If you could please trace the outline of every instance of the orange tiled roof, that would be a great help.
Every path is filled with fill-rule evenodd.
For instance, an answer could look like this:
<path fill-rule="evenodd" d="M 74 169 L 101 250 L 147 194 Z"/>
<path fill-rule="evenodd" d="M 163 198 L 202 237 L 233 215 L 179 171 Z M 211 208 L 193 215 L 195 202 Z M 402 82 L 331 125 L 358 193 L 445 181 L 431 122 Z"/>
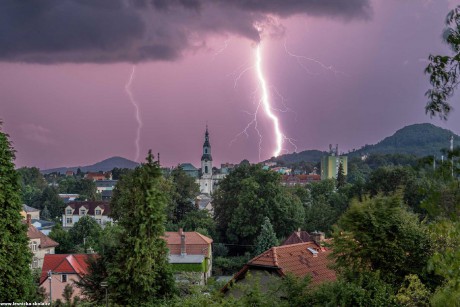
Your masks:
<path fill-rule="evenodd" d="M 29 239 L 40 239 L 40 243 L 39 247 L 42 248 L 55 247 L 59 245 L 59 243 L 58 243 L 47 236 L 40 231 L 35 227 L 29 223 L 28 228 L 27 235 Z"/>
<path fill-rule="evenodd" d="M 209 245 L 212 244 L 213 240 L 197 232 L 183 232 L 185 235 L 185 239 L 186 253 L 189 255 L 205 255 L 205 256 L 209 254 Z M 181 240 L 180 231 L 178 232 L 166 232 L 162 239 L 165 239 L 168 248 L 171 255 L 177 255 L 181 254 Z"/>
<path fill-rule="evenodd" d="M 331 251 L 327 248 L 319 246 L 313 242 L 303 243 L 274 247 L 257 256 L 252 259 L 234 276 L 233 280 L 241 279 L 251 267 L 274 269 L 282 276 L 290 273 L 299 277 L 304 277 L 308 275 L 312 276 L 311 283 L 314 285 L 327 281 L 332 281 L 336 280 L 336 275 L 334 270 L 327 268 L 332 262 L 327 258 Z M 316 256 L 308 248 L 317 252 Z"/>
<path fill-rule="evenodd" d="M 77 274 L 80 276 L 84 275 L 88 273 L 88 265 L 87 260 L 91 257 L 96 257 L 96 255 L 90 254 L 46 254 L 44 260 L 40 280 L 40 285 L 48 278 L 47 273 L 50 269 L 54 273 L 60 273 Z"/>
<path fill-rule="evenodd" d="M 214 241 L 212 239 L 200 234 L 201 233 L 195 232 L 184 232 L 186 241 L 186 244 L 210 244 Z M 181 237 L 179 232 L 165 232 L 165 236 L 163 237 L 166 241 L 168 245 L 171 244 L 181 244 Z"/>

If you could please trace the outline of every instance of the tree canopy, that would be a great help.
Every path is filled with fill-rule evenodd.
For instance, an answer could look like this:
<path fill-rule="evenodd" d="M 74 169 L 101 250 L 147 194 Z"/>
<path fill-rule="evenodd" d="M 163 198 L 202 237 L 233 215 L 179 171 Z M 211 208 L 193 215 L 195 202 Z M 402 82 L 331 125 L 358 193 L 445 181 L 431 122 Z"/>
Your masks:
<path fill-rule="evenodd" d="M 165 210 L 168 199 L 160 184 L 161 172 L 158 162 L 154 161 L 151 152 L 148 153 L 147 162 L 136 168 L 133 173 L 122 177 L 112 200 L 113 211 L 114 215 L 119 217 L 118 222 L 123 229 L 119 244 L 114 256 L 108 268 L 108 279 L 112 297 L 118 304 L 127 305 L 151 305 L 160 300 L 174 295 L 174 281 L 168 260 L 168 252 L 165 240 L 160 237 L 164 235 L 164 224 L 166 219 Z"/>
<path fill-rule="evenodd" d="M 460 5 L 448 13 L 446 19 L 446 27 L 443 34 L 443 41 L 449 46 L 452 51 L 453 55 L 429 55 L 429 63 L 424 72 L 429 75 L 432 88 L 427 91 L 425 95 L 429 98 L 426 107 L 426 112 L 432 116 L 437 114 L 442 118 L 446 119 L 452 108 L 449 102 L 449 100 L 454 94 L 460 80 Z"/>
<path fill-rule="evenodd" d="M 33 301 L 35 290 L 30 265 L 32 258 L 32 254 L 28 246 L 29 242 L 27 235 L 27 225 L 23 223 L 20 213 L 22 206 L 20 195 L 21 186 L 20 186 L 18 173 L 15 169 L 13 161 L 15 157 L 13 148 L 9 140 L 9 136 L 0 130 L 0 232 L 1 236 L 0 243 L 0 302 L 14 302 Z"/>

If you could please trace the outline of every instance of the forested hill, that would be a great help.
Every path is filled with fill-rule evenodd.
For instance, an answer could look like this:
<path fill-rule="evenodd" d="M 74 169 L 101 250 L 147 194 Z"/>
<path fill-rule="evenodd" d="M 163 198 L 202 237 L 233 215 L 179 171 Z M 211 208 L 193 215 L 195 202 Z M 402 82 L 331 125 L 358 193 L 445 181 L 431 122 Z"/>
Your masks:
<path fill-rule="evenodd" d="M 449 130 L 427 123 L 422 124 L 415 124 L 407 126 L 397 131 L 391 136 L 388 137 L 374 145 L 365 145 L 360 149 L 353 152 L 350 155 L 377 153 L 384 154 L 411 154 L 420 157 L 431 155 L 439 156 L 442 149 L 449 149 L 451 136 L 454 135 L 454 146 L 460 145 L 460 137 Z"/>
<path fill-rule="evenodd" d="M 374 153 L 383 154 L 407 154 L 419 157 L 430 155 L 435 155 L 439 157 L 442 149 L 449 149 L 450 145 L 450 139 L 453 134 L 454 138 L 454 146 L 460 146 L 460 137 L 449 130 L 427 123 L 422 124 L 415 124 L 407 126 L 397 131 L 392 135 L 373 145 L 366 145 L 347 154 L 350 156 L 356 156 Z M 270 161 L 281 161 L 287 164 L 303 162 L 311 162 L 316 163 L 320 161 L 322 156 L 328 153 L 324 151 L 314 150 L 307 150 L 302 152 L 282 155 L 276 158 L 271 158 Z"/>
<path fill-rule="evenodd" d="M 286 164 L 298 163 L 303 162 L 311 162 L 316 163 L 321 161 L 321 157 L 325 155 L 327 155 L 328 152 L 316 150 L 308 150 L 297 153 L 294 153 L 282 155 L 278 157 L 272 157 L 269 161 L 283 162 Z"/>
<path fill-rule="evenodd" d="M 87 166 L 63 167 L 44 170 L 40 171 L 45 174 L 55 172 L 59 172 L 62 174 L 69 170 L 76 172 L 79 167 L 82 172 L 88 172 L 109 171 L 115 168 L 127 168 L 132 169 L 139 165 L 139 164 L 135 162 L 122 157 L 111 157 L 95 164 Z"/>

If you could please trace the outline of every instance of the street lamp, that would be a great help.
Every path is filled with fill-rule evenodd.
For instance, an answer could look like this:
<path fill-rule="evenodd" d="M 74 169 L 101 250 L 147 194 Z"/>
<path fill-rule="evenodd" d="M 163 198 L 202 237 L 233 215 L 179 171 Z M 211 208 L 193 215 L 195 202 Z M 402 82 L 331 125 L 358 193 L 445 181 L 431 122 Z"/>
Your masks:
<path fill-rule="evenodd" d="M 106 307 L 108 307 L 108 297 L 107 293 L 108 289 L 108 283 L 106 282 L 101 282 L 100 285 L 101 287 L 105 288 L 105 293 Z"/>
<path fill-rule="evenodd" d="M 52 300 L 52 272 L 50 269 L 47 274 L 48 274 L 49 283 L 50 291 L 50 296 L 49 301 L 51 306 Z"/>

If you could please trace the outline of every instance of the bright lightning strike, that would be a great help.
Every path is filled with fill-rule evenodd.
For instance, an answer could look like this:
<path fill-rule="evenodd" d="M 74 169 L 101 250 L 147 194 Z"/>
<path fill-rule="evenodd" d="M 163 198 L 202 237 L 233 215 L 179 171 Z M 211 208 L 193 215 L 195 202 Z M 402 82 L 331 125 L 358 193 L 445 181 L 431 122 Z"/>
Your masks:
<path fill-rule="evenodd" d="M 139 161 L 140 149 L 140 137 L 141 129 L 143 124 L 140 116 L 140 112 L 139 107 L 135 99 L 134 98 L 131 88 L 134 79 L 135 73 L 135 65 L 134 67 L 133 65 L 131 74 L 129 79 L 125 86 L 125 90 L 135 110 L 135 116 L 137 123 L 137 129 L 135 142 L 136 148 L 136 152 L 135 161 Z"/>
<path fill-rule="evenodd" d="M 261 101 L 264 110 L 266 114 L 273 124 L 274 135 L 275 135 L 276 148 L 273 154 L 275 157 L 279 156 L 282 150 L 282 147 L 284 136 L 280 128 L 279 119 L 273 114 L 270 99 L 269 93 L 264 75 L 262 70 L 262 66 L 261 45 L 259 44 L 256 50 L 256 67 L 257 75 L 262 93 Z"/>

